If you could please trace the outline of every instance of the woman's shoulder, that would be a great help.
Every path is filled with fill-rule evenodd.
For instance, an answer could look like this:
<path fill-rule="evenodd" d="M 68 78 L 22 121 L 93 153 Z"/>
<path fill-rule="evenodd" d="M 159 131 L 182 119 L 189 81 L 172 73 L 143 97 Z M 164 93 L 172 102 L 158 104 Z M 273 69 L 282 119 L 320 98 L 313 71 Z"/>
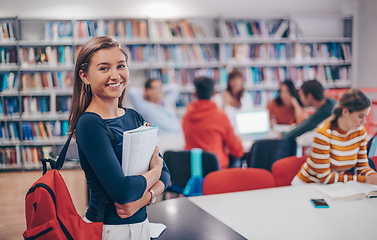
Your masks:
<path fill-rule="evenodd" d="M 76 128 L 79 128 L 83 126 L 89 126 L 94 127 L 92 126 L 103 124 L 103 120 L 100 115 L 97 114 L 93 112 L 84 112 L 80 117 L 78 121 L 77 120 Z"/>
<path fill-rule="evenodd" d="M 135 110 L 131 108 L 124 108 L 126 112 L 126 114 L 124 116 L 128 118 L 132 118 L 137 120 L 143 122 L 144 120 L 143 116 Z"/>

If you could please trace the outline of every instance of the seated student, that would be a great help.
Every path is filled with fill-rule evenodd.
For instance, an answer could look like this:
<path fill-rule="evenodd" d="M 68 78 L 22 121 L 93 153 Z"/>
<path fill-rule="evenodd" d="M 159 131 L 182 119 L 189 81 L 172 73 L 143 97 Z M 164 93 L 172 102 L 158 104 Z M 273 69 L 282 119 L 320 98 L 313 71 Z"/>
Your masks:
<path fill-rule="evenodd" d="M 213 100 L 221 110 L 225 112 L 232 124 L 233 128 L 235 128 L 235 113 L 239 111 L 248 111 L 252 110 L 253 106 L 251 97 L 249 93 L 244 91 L 244 80 L 242 72 L 234 70 L 228 74 L 228 81 L 226 91 L 222 94 L 216 94 L 213 98 Z"/>
<path fill-rule="evenodd" d="M 277 124 L 281 124 L 290 125 L 295 123 L 298 124 L 305 120 L 306 116 L 303 106 L 299 98 L 298 93 L 292 81 L 286 80 L 280 84 L 280 87 L 278 97 L 273 100 L 269 102 L 267 107 L 269 111 L 271 120 Z"/>
<path fill-rule="evenodd" d="M 183 117 L 183 127 L 186 143 L 185 149 L 200 148 L 206 151 L 214 153 L 217 157 L 219 161 L 219 165 L 221 169 L 228 168 L 229 162 L 228 153 L 235 158 L 239 158 L 244 155 L 243 148 L 240 139 L 236 136 L 228 118 L 227 115 L 218 109 L 215 103 L 210 100 L 214 92 L 214 82 L 212 79 L 205 77 L 200 77 L 194 80 L 194 84 L 196 88 L 196 93 L 197 100 L 193 102 L 187 107 L 187 111 Z"/>
<path fill-rule="evenodd" d="M 177 117 L 175 110 L 175 104 L 179 96 L 179 89 L 177 85 L 171 84 L 167 85 L 163 85 L 162 81 L 158 79 L 148 79 L 144 86 L 144 95 L 141 88 L 135 87 L 131 87 L 127 90 L 131 101 L 137 111 L 141 113 L 145 119 L 147 121 L 152 125 L 158 125 L 158 134 L 178 133 L 182 133 L 181 125 Z"/>
<path fill-rule="evenodd" d="M 355 181 L 368 183 L 377 185 L 377 173 L 369 166 L 368 161 L 366 147 L 367 142 L 366 139 L 367 134 L 364 126 L 366 117 L 370 110 L 371 102 L 359 89 L 349 89 L 341 98 L 338 105 L 333 112 L 333 117 L 321 124 L 316 131 L 311 151 L 306 162 L 293 180 L 291 185 L 299 185 L 305 183 L 317 183 L 330 184 L 340 182 Z M 352 172 L 347 172 L 352 168 L 354 168 Z"/>
<path fill-rule="evenodd" d="M 314 130 L 317 126 L 331 115 L 333 109 L 336 104 L 335 100 L 329 98 L 325 98 L 323 86 L 316 80 L 311 80 L 303 83 L 303 84 L 299 90 L 299 94 L 302 104 L 306 107 L 312 106 L 316 109 L 315 113 L 311 115 L 306 119 L 290 131 L 283 133 L 282 138 L 294 138 L 298 137 L 307 132 Z"/>

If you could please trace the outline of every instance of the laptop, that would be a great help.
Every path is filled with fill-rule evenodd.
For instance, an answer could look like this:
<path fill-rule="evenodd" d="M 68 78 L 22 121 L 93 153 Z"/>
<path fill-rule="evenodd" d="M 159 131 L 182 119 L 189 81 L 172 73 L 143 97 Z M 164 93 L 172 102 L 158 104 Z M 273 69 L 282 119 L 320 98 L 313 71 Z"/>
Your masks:
<path fill-rule="evenodd" d="M 256 110 L 244 112 L 240 112 L 236 113 L 235 119 L 236 127 L 236 133 L 243 139 L 251 139 L 256 140 L 273 138 L 270 123 L 269 111 L 266 109 L 259 109 L 261 110 Z"/>

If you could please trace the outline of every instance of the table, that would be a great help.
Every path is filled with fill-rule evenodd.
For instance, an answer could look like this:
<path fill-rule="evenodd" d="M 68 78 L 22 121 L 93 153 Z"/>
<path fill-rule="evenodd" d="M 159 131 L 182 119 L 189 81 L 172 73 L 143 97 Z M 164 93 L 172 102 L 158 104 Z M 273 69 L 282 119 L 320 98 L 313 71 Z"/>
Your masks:
<path fill-rule="evenodd" d="M 150 222 L 161 223 L 165 224 L 167 227 L 164 232 L 160 235 L 159 240 L 208 240 L 213 239 L 222 240 L 244 240 L 244 238 L 221 222 L 194 204 L 184 196 L 180 198 L 177 198 L 163 201 L 147 207 L 148 217 Z"/>
<path fill-rule="evenodd" d="M 155 209 L 148 211 L 151 222 L 164 222 L 167 228 L 160 239 L 190 239 L 185 237 L 197 231 L 203 233 L 204 230 L 209 235 L 201 235 L 192 239 L 240 239 L 233 237 L 225 237 L 224 233 L 216 232 L 226 228 L 222 225 L 212 226 L 212 222 L 220 222 L 246 239 L 271 239 L 288 240 L 303 239 L 308 240 L 361 239 L 365 240 L 372 239 L 377 239 L 376 225 L 377 219 L 377 198 L 342 202 L 332 201 L 313 188 L 314 183 L 302 186 L 291 186 L 249 191 L 196 197 L 192 197 L 185 200 L 174 200 L 180 203 L 161 202 L 161 206 L 156 204 L 156 208 L 164 208 L 162 215 Z M 325 198 L 331 207 L 327 209 L 314 208 L 310 202 L 310 198 Z M 166 215 L 169 208 L 173 209 L 171 215 L 169 219 Z M 191 202 L 193 205 L 188 204 L 187 201 Z M 182 231 L 181 235 L 177 234 Z M 176 235 L 169 235 L 175 233 Z M 179 236 L 179 238 L 172 237 Z"/>

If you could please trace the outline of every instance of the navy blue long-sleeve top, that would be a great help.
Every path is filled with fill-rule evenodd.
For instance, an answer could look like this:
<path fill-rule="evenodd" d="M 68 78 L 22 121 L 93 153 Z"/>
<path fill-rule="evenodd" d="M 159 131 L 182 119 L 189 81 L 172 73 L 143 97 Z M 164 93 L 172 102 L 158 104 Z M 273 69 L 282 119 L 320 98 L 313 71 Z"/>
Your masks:
<path fill-rule="evenodd" d="M 98 114 L 90 112 L 84 112 L 79 119 L 76 126 L 76 139 L 81 166 L 85 173 L 90 193 L 89 207 L 85 216 L 91 221 L 96 222 L 97 212 L 101 189 L 105 192 L 109 201 L 105 210 L 104 224 L 116 225 L 119 224 L 129 224 L 143 222 L 147 216 L 145 205 L 131 217 L 122 219 L 116 213 L 114 202 L 121 204 L 135 201 L 141 198 L 146 188 L 146 180 L 143 175 L 129 176 L 125 176 L 121 167 L 122 157 L 123 132 L 134 129 L 141 126 L 144 122 L 143 117 L 138 113 L 132 109 L 127 108 L 124 115 L 120 117 L 111 119 L 102 119 Z M 160 179 L 164 184 L 166 189 L 170 181 L 170 174 L 164 162 Z M 114 143 L 111 142 L 109 134 L 106 125 L 109 127 L 115 139 Z"/>

